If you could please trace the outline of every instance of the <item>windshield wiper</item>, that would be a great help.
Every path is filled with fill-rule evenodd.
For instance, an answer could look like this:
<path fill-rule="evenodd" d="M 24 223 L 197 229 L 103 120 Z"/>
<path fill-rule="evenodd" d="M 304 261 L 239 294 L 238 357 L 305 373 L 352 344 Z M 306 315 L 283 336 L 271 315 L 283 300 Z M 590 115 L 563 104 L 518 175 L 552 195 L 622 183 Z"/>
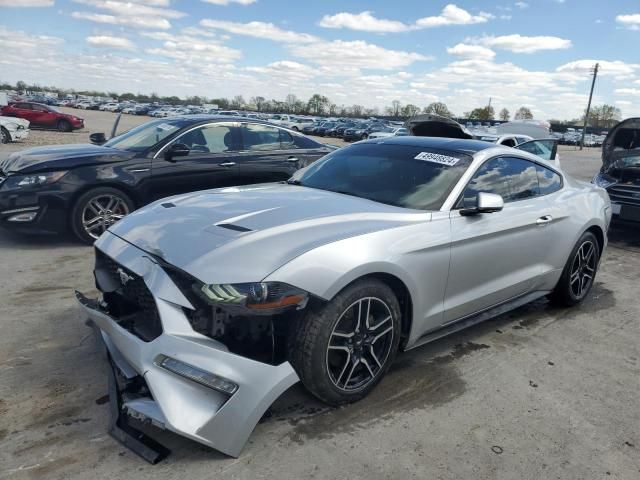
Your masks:
<path fill-rule="evenodd" d="M 298 186 L 302 185 L 300 181 L 301 180 L 292 179 L 288 179 L 286 183 L 290 185 L 298 185 Z"/>

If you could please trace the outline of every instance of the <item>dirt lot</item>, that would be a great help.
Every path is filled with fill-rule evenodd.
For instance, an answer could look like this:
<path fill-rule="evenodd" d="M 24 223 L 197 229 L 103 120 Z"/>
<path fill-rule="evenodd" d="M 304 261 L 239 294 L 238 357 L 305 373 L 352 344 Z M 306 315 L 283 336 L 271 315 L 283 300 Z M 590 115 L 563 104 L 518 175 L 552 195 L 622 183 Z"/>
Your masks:
<path fill-rule="evenodd" d="M 0 231 L 0 474 L 0 479 L 77 479 L 152 478 L 156 479 L 245 478 L 312 478 L 545 479 L 640 478 L 640 305 L 637 300 L 640 259 L 640 229 L 615 225 L 610 234 L 610 242 L 593 291 L 582 306 L 572 309 L 556 309 L 542 300 L 448 338 L 399 356 L 392 370 L 370 397 L 355 405 L 328 410 L 297 387 L 286 393 L 257 427 L 240 459 L 228 458 L 195 443 L 168 434 L 160 437 L 174 452 L 164 463 L 150 467 L 106 434 L 109 416 L 106 394 L 105 364 L 73 300 L 73 288 L 92 291 L 92 250 L 61 237 L 22 237 Z M 563 168 L 581 178 L 589 179 L 598 168 L 597 152 L 562 151 Z M 88 133 L 34 132 L 29 145 L 58 141 L 85 142 Z M 86 111 L 88 129 L 107 132 L 113 115 Z M 126 117 L 125 122 L 141 122 L 146 118 Z"/>

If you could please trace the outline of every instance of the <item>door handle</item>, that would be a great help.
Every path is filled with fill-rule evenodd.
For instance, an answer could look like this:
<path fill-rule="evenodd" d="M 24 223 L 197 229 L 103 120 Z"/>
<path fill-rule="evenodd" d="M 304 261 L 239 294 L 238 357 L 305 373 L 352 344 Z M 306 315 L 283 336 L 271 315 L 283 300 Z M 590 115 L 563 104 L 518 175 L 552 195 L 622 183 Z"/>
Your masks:
<path fill-rule="evenodd" d="M 225 167 L 230 167 L 236 165 L 236 163 L 234 162 L 225 162 L 218 165 Z"/>
<path fill-rule="evenodd" d="M 290 156 L 292 157 L 288 157 L 286 161 L 289 162 L 293 163 L 298 162 L 299 159 L 296 157 Z"/>
<path fill-rule="evenodd" d="M 537 225 L 540 226 L 544 226 L 550 223 L 553 219 L 554 218 L 550 215 L 545 215 L 543 216 L 538 218 L 536 222 Z"/>

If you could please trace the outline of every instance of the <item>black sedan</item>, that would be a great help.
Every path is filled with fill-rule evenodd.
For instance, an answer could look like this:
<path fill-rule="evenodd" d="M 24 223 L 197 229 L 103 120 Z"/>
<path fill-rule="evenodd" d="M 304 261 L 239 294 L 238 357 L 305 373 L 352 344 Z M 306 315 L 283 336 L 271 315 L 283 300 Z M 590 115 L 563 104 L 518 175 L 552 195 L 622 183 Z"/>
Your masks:
<path fill-rule="evenodd" d="M 13 230 L 46 233 L 61 233 L 69 229 L 84 242 L 91 243 L 116 221 L 144 204 L 170 195 L 212 188 L 286 180 L 297 171 L 336 148 L 324 145 L 295 132 L 257 120 L 193 115 L 150 121 L 104 143 L 104 134 L 92 134 L 93 144 L 65 145 L 34 148 L 13 154 L 0 164 L 0 225 Z"/>

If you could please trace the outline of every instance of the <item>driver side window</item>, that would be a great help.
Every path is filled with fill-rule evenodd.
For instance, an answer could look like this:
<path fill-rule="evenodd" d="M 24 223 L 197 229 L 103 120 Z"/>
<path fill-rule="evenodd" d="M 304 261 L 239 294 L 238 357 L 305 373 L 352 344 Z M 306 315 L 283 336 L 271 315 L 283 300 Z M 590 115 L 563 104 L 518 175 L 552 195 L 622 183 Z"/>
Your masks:
<path fill-rule="evenodd" d="M 223 153 L 238 150 L 234 134 L 234 127 L 230 125 L 219 124 L 213 125 L 206 125 L 186 133 L 177 139 L 176 143 L 185 144 L 190 150 L 189 155 L 206 154 L 210 153 L 213 154 Z"/>
<path fill-rule="evenodd" d="M 536 166 L 534 163 L 519 158 L 499 157 L 487 161 L 476 173 L 465 189 L 460 207 L 475 205 L 478 193 L 482 192 L 500 195 L 506 203 L 527 199 L 540 195 Z"/>

